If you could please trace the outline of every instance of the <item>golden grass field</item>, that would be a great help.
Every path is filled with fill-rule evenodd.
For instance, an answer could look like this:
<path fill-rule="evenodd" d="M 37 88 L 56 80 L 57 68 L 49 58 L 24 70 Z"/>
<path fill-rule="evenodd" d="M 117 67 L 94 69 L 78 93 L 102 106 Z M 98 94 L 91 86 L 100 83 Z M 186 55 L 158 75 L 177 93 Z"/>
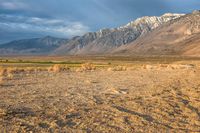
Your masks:
<path fill-rule="evenodd" d="M 87 57 L 81 59 L 76 57 L 43 58 L 19 58 L 2 58 L 0 66 L 0 133 L 21 133 L 25 132 L 36 133 L 61 133 L 65 132 L 80 133 L 100 133 L 104 132 L 115 133 L 117 132 L 122 133 L 159 132 L 157 133 L 174 132 L 179 133 L 200 132 L 200 60 L 193 58 L 147 58 L 137 59 L 111 58 L 99 57 L 94 59 Z"/>

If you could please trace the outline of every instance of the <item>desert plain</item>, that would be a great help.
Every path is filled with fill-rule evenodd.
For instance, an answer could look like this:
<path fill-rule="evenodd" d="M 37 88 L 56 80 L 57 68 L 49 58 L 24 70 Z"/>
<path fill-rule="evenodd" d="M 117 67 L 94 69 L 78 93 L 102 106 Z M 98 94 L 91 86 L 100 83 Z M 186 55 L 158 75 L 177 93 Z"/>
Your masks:
<path fill-rule="evenodd" d="M 200 132 L 200 61 L 197 59 L 163 60 L 165 59 L 153 60 L 144 60 L 140 61 L 132 60 L 119 61 L 114 59 L 102 60 L 103 59 L 93 60 L 84 60 L 79 63 L 54 62 L 54 64 L 43 62 L 36 63 L 36 62 L 11 61 L 3 59 L 0 66 L 2 70 L 0 88 L 0 133 L 24 133 L 26 132 L 33 133 L 105 133 L 109 132 L 111 133 L 118 133 L 163 132 L 177 132 L 179 133 Z"/>

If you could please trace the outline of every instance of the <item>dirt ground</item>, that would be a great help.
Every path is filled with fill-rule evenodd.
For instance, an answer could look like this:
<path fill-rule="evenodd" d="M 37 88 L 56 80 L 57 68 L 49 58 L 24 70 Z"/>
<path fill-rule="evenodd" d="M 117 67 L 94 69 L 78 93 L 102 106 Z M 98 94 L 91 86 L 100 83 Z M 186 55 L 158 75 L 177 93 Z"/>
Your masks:
<path fill-rule="evenodd" d="M 93 71 L 83 72 L 78 72 L 72 71 L 56 73 L 42 72 L 35 72 L 30 74 L 24 73 L 15 74 L 13 79 L 7 79 L 4 83 L 0 85 L 0 133 L 21 133 L 25 132 L 36 133 L 42 132 L 59 133 L 83 133 L 99 133 L 106 132 L 114 133 L 118 132 L 123 133 L 138 132 L 136 133 L 145 132 L 175 132 L 179 133 L 184 132 L 200 132 L 200 70 L 198 67 L 192 68 L 147 68 L 143 68 L 129 69 L 125 71 L 115 71 L 102 69 Z"/>

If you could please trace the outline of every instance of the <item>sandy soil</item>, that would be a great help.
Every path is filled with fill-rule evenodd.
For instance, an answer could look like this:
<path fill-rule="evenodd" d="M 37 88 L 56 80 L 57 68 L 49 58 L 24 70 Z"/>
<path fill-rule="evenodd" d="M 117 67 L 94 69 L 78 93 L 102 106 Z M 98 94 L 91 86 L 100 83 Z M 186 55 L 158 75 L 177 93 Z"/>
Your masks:
<path fill-rule="evenodd" d="M 196 68 L 188 69 L 170 69 L 166 68 L 158 69 L 147 69 L 139 68 L 137 69 L 122 71 L 116 71 L 98 70 L 91 72 L 64 72 L 58 73 L 40 72 L 29 74 L 22 73 L 15 75 L 13 79 L 7 81 L 0 85 L 0 132 L 16 133 L 29 132 L 35 133 L 44 132 L 48 132 L 52 133 L 57 132 L 63 133 L 64 132 L 80 133 L 85 132 L 89 133 L 92 132 L 98 133 L 103 132 L 128 132 L 126 133 L 135 132 L 200 132 L 200 70 Z"/>

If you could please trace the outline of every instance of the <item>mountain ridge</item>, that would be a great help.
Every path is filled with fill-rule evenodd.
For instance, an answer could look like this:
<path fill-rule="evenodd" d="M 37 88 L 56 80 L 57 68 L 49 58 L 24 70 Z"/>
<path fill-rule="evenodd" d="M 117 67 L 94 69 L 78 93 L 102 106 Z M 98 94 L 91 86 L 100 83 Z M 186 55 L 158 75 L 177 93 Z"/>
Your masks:
<path fill-rule="evenodd" d="M 63 45 L 59 48 L 55 50 L 56 51 L 52 54 L 59 55 L 63 55 L 61 54 L 69 55 L 73 54 L 77 55 L 82 54 L 104 54 L 108 52 L 113 48 L 118 47 L 122 45 L 127 44 L 137 39 L 139 36 L 144 34 L 156 28 L 162 24 L 173 19 L 175 19 L 184 15 L 185 14 L 169 14 L 168 12 L 168 15 L 164 14 L 163 16 L 157 17 L 156 16 L 150 17 L 143 17 L 131 22 L 124 26 L 120 26 L 119 28 L 105 29 L 101 29 L 100 31 L 88 33 L 74 40 L 69 41 L 68 44 Z"/>
<path fill-rule="evenodd" d="M 155 30 L 150 33 L 149 33 L 133 42 L 125 46 L 124 46 L 117 48 L 111 52 L 111 54 L 118 55 L 129 55 L 133 56 L 138 55 L 152 56 L 152 55 L 156 56 L 160 56 L 164 55 L 169 56 L 169 55 L 180 56 L 200 56 L 200 11 L 196 11 L 192 13 L 185 15 L 182 17 L 171 21 L 162 25 L 162 26 Z"/>
<path fill-rule="evenodd" d="M 69 39 L 55 38 L 57 37 L 45 36 L 47 37 L 39 38 L 33 38 L 29 39 L 15 40 L 4 44 L 0 44 L 0 55 L 34 55 L 38 55 L 36 54 L 42 55 L 49 54 L 49 52 L 54 50 L 62 44 L 67 42 L 68 40 Z"/>

